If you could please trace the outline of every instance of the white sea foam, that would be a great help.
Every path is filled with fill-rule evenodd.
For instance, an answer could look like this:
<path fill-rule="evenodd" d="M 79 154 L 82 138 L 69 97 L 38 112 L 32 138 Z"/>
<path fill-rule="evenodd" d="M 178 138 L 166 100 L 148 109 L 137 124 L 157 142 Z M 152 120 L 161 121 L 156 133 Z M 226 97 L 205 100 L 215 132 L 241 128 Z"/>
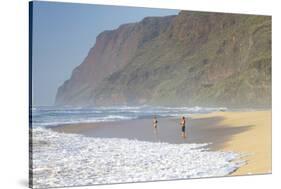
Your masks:
<path fill-rule="evenodd" d="M 109 115 L 108 116 L 93 118 L 89 117 L 89 118 L 82 117 L 80 118 L 68 118 L 68 120 L 66 116 L 66 118 L 58 119 L 49 119 L 49 120 L 45 122 L 43 121 L 38 123 L 34 123 L 33 121 L 33 126 L 52 126 L 56 126 L 62 124 L 70 124 L 87 123 L 105 122 L 118 121 L 135 119 L 138 117 L 128 116 L 127 116 Z"/>
<path fill-rule="evenodd" d="M 227 175 L 235 170 L 244 163 L 239 160 L 240 154 L 229 152 L 217 152 L 207 151 L 207 144 L 178 144 L 156 143 L 134 140 L 111 138 L 92 138 L 81 136 L 83 135 L 57 133 L 43 128 L 33 128 L 33 183 L 35 188 L 70 186 L 113 183 L 164 180 L 191 178 L 221 176 Z"/>

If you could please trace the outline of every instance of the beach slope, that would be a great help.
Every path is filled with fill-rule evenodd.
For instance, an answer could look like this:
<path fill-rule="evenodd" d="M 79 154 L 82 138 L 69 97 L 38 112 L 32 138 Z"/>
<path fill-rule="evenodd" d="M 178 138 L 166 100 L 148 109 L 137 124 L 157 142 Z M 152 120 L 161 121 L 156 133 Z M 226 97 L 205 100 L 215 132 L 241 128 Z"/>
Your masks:
<path fill-rule="evenodd" d="M 223 146 L 220 147 L 220 150 L 227 151 L 233 151 L 247 154 L 244 159 L 246 160 L 247 164 L 238 169 L 233 175 L 258 174 L 271 173 L 272 169 L 271 154 L 272 156 L 271 141 L 271 130 L 272 132 L 271 123 L 271 111 L 257 111 L 253 112 L 223 112 L 213 113 L 205 115 L 197 116 L 196 119 L 209 118 L 216 116 L 224 117 L 219 124 L 223 127 L 229 127 L 239 129 L 247 127 L 250 128 L 243 131 L 232 135 L 229 139 L 224 142 Z"/>

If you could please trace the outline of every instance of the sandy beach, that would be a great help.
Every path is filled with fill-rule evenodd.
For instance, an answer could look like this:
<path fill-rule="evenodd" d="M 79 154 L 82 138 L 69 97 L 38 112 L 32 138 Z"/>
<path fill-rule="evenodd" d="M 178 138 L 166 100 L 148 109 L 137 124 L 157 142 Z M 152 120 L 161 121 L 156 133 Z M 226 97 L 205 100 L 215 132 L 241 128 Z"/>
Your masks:
<path fill-rule="evenodd" d="M 165 142 L 174 144 L 187 143 L 209 143 L 210 150 L 230 151 L 247 154 L 244 158 L 247 163 L 232 174 L 233 175 L 258 174 L 267 173 L 271 173 L 271 111 L 252 111 L 248 112 L 217 112 L 199 115 L 195 115 L 189 118 L 187 124 L 187 139 L 181 139 L 181 130 L 178 119 L 166 118 L 158 119 L 158 128 L 156 131 L 152 126 L 152 120 L 148 119 L 140 119 L 136 120 L 112 122 L 91 123 L 79 124 L 61 125 L 51 128 L 57 132 L 70 133 L 75 133 L 84 135 L 89 137 L 110 138 L 118 138 L 137 139 L 142 141 Z"/>
<path fill-rule="evenodd" d="M 272 156 L 271 141 L 272 138 L 271 133 L 272 130 L 271 125 L 271 111 L 258 111 L 254 112 L 239 112 L 217 113 L 212 113 L 207 115 L 201 116 L 197 116 L 197 119 L 204 118 L 209 118 L 215 116 L 219 116 L 224 117 L 220 123 L 221 126 L 236 129 L 248 128 L 241 132 L 235 134 L 230 137 L 229 140 L 224 141 L 223 147 L 221 146 L 220 150 L 229 151 L 233 151 L 243 153 L 248 153 L 248 155 L 244 158 L 247 162 L 247 164 L 238 169 L 233 175 L 258 174 L 271 173 L 272 169 L 271 154 Z"/>

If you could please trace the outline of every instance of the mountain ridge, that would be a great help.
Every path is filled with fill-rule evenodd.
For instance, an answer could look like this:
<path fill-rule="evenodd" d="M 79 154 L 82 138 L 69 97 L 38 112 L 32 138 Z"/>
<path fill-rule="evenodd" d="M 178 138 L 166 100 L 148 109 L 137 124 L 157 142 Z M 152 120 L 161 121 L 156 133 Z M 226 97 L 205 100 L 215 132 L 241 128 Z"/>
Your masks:
<path fill-rule="evenodd" d="M 102 106 L 111 105 L 143 105 L 141 104 L 188 106 L 193 105 L 212 106 L 247 107 L 271 107 L 271 16 L 261 16 L 181 11 L 178 15 L 162 17 L 148 17 L 139 22 L 122 25 L 115 30 L 105 31 L 98 35 L 95 46 L 89 52 L 82 64 L 75 68 L 70 79 L 59 87 L 56 98 L 56 105 Z"/>

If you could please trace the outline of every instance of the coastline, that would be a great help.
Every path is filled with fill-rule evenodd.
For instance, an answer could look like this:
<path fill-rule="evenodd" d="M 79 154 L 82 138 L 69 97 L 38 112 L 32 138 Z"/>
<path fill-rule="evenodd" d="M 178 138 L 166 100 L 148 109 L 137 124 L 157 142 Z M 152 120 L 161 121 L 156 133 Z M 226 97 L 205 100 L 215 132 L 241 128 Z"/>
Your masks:
<path fill-rule="evenodd" d="M 59 132 L 81 134 L 88 137 L 111 138 L 119 138 L 136 139 L 141 141 L 160 142 L 165 142 L 174 144 L 187 143 L 211 143 L 209 146 L 210 150 L 215 151 L 230 151 L 245 154 L 244 160 L 246 160 L 246 164 L 231 174 L 232 175 L 258 174 L 271 173 L 271 113 L 271 110 L 261 111 L 241 112 L 237 111 L 233 112 L 216 112 L 207 114 L 195 115 L 191 116 L 188 120 L 186 128 L 187 134 L 187 138 L 182 140 L 180 131 L 179 119 L 171 118 L 164 118 L 158 119 L 158 128 L 156 131 L 152 126 L 152 119 L 143 119 L 113 122 L 87 123 L 61 125 L 54 127 L 49 127 L 53 130 Z"/>

